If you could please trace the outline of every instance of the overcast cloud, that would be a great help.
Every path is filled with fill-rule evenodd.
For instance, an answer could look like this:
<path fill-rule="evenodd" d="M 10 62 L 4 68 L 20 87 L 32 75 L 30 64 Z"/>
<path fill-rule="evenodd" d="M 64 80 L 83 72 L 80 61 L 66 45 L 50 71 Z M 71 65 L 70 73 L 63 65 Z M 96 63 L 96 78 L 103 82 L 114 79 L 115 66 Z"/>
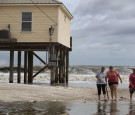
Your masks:
<path fill-rule="evenodd" d="M 64 2 L 71 12 L 75 18 L 72 22 L 72 26 L 73 46 L 73 50 L 70 58 L 71 64 L 94 65 L 135 65 L 135 61 L 134 63 L 135 57 L 135 19 L 135 1 L 133 0 L 84 0 L 86 1 L 78 0 L 60 0 Z"/>
<path fill-rule="evenodd" d="M 59 0 L 62 1 L 72 14 L 73 14 L 74 18 L 71 24 L 71 33 L 73 37 L 73 50 L 70 54 L 70 65 L 124 65 L 135 65 L 135 11 L 135 0 L 83 0 L 85 1 L 79 0 Z M 5 63 L 4 58 L 2 58 L 3 62 L 1 63 Z"/>

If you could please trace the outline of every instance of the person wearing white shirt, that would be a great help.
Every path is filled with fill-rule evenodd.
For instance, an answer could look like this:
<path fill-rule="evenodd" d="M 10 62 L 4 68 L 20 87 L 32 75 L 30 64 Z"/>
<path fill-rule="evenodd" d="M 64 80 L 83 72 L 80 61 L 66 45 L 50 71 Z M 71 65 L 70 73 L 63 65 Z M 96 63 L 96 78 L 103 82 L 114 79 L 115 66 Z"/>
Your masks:
<path fill-rule="evenodd" d="M 101 67 L 101 70 L 96 74 L 97 82 L 97 86 L 98 96 L 98 100 L 100 100 L 101 90 L 102 90 L 104 97 L 105 102 L 107 100 L 106 97 L 106 74 L 104 73 L 105 67 Z"/>

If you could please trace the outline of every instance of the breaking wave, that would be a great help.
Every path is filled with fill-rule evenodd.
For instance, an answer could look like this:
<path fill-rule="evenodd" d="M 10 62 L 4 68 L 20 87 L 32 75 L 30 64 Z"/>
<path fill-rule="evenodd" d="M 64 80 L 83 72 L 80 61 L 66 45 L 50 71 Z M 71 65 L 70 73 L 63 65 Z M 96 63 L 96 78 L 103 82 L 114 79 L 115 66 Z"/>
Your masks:
<path fill-rule="evenodd" d="M 101 66 L 79 66 L 75 65 L 77 66 L 70 66 L 69 69 L 69 81 L 96 81 L 95 74 L 96 76 L 96 73 L 100 70 Z M 125 67 L 117 66 L 115 67 L 114 67 L 120 74 L 124 82 L 128 82 L 128 77 L 132 72 L 132 70 L 128 68 L 132 68 L 130 67 Z M 50 76 L 49 72 L 42 72 L 44 73 L 40 73 L 36 78 L 35 76 L 34 80 L 43 81 L 41 82 L 48 80 L 46 81 L 50 81 Z M 9 72 L 2 72 L 1 70 L 0 75 L 0 82 L 2 81 L 6 82 L 10 81 L 8 80 L 9 78 Z M 16 82 L 17 78 L 17 73 L 14 73 L 14 79 Z M 23 81 L 23 77 L 24 75 L 22 72 L 21 74 L 21 78 Z M 107 69 L 104 71 L 108 71 L 108 67 L 106 66 L 105 68 Z"/>

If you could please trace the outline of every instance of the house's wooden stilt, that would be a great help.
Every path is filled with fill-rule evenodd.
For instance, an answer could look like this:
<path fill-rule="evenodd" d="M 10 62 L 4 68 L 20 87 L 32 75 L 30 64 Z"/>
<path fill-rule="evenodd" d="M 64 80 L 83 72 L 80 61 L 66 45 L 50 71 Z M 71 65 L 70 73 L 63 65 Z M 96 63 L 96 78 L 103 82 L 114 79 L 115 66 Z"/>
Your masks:
<path fill-rule="evenodd" d="M 31 67 L 30 63 L 31 59 L 30 54 L 30 52 L 28 52 L 28 84 L 32 83 L 29 81 L 31 81 L 30 78 L 30 65 Z"/>
<path fill-rule="evenodd" d="M 58 67 L 56 67 L 55 70 L 55 83 L 59 84 L 57 83 L 59 83 L 58 78 Z"/>
<path fill-rule="evenodd" d="M 28 53 L 28 83 L 31 84 L 33 83 L 33 53 L 34 52 L 30 51 Z"/>
<path fill-rule="evenodd" d="M 53 45 L 51 46 L 50 47 L 49 51 L 50 57 L 49 58 L 50 66 L 49 64 L 50 68 L 51 71 L 50 72 L 51 76 L 50 81 L 51 84 L 55 84 L 55 80 L 56 68 L 56 62 L 53 58 L 55 57 L 51 57 L 56 54 L 56 50 L 54 45 Z"/>
<path fill-rule="evenodd" d="M 50 81 L 51 79 L 50 83 L 52 84 L 55 84 L 55 67 L 53 65 L 51 68 L 51 78 Z"/>
<path fill-rule="evenodd" d="M 62 56 L 62 49 L 60 47 L 60 52 L 59 59 L 60 57 L 59 64 L 59 83 L 62 83 L 62 60 L 61 62 Z"/>
<path fill-rule="evenodd" d="M 67 61 L 65 60 L 69 57 L 67 56 L 66 58 L 67 51 L 66 53 L 66 48 L 62 46 L 61 45 L 60 50 L 59 59 L 60 57 L 59 62 L 59 69 L 58 67 L 59 71 L 59 83 L 66 83 L 66 82 L 68 79 L 67 80 L 68 72 L 66 74 L 66 70 L 68 67 L 68 59 Z M 67 62 L 67 67 L 66 65 Z"/>
<path fill-rule="evenodd" d="M 30 83 L 33 83 L 33 52 L 31 50 L 30 55 L 30 59 L 29 57 L 30 65 Z"/>
<path fill-rule="evenodd" d="M 62 83 L 65 83 L 65 46 L 64 49 L 62 51 L 62 64 L 63 62 L 62 67 Z"/>
<path fill-rule="evenodd" d="M 17 83 L 21 83 L 21 51 L 18 51 L 18 65 L 17 74 L 18 72 L 17 79 Z"/>
<path fill-rule="evenodd" d="M 58 58 L 59 48 L 57 47 L 55 47 L 56 60 L 55 73 L 54 77 L 55 75 L 55 83 L 58 84 L 59 83 L 58 79 L 59 81 L 58 77 L 59 79 L 58 74 L 58 60 L 59 56 Z"/>
<path fill-rule="evenodd" d="M 24 84 L 27 84 L 28 82 L 28 78 L 27 74 L 28 70 L 27 72 L 28 66 L 27 67 L 28 59 L 28 52 L 26 51 L 24 51 Z"/>
<path fill-rule="evenodd" d="M 10 70 L 9 83 L 13 83 L 13 74 L 14 62 L 14 49 L 12 48 L 10 48 Z"/>
<path fill-rule="evenodd" d="M 32 84 L 33 82 L 33 52 L 32 50 L 30 56 L 31 54 L 31 60 L 30 73 L 30 79 Z"/>
<path fill-rule="evenodd" d="M 66 69 L 66 65 L 65 67 L 66 63 L 66 49 L 64 47 L 63 54 L 63 83 L 66 83 L 66 70 L 65 72 Z"/>
<path fill-rule="evenodd" d="M 68 79 L 69 73 L 68 71 L 69 67 L 69 50 L 67 48 L 66 53 L 66 83 L 68 83 L 69 77 Z"/>

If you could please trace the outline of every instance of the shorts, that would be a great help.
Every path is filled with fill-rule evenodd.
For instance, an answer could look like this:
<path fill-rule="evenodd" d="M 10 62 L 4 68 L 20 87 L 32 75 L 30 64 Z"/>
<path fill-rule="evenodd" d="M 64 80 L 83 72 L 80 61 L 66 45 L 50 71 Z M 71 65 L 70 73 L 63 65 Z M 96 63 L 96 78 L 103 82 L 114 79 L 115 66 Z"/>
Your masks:
<path fill-rule="evenodd" d="M 109 86 L 116 84 L 118 85 L 118 82 L 109 82 Z"/>
<path fill-rule="evenodd" d="M 130 93 L 133 94 L 135 92 L 135 88 L 129 88 Z"/>

